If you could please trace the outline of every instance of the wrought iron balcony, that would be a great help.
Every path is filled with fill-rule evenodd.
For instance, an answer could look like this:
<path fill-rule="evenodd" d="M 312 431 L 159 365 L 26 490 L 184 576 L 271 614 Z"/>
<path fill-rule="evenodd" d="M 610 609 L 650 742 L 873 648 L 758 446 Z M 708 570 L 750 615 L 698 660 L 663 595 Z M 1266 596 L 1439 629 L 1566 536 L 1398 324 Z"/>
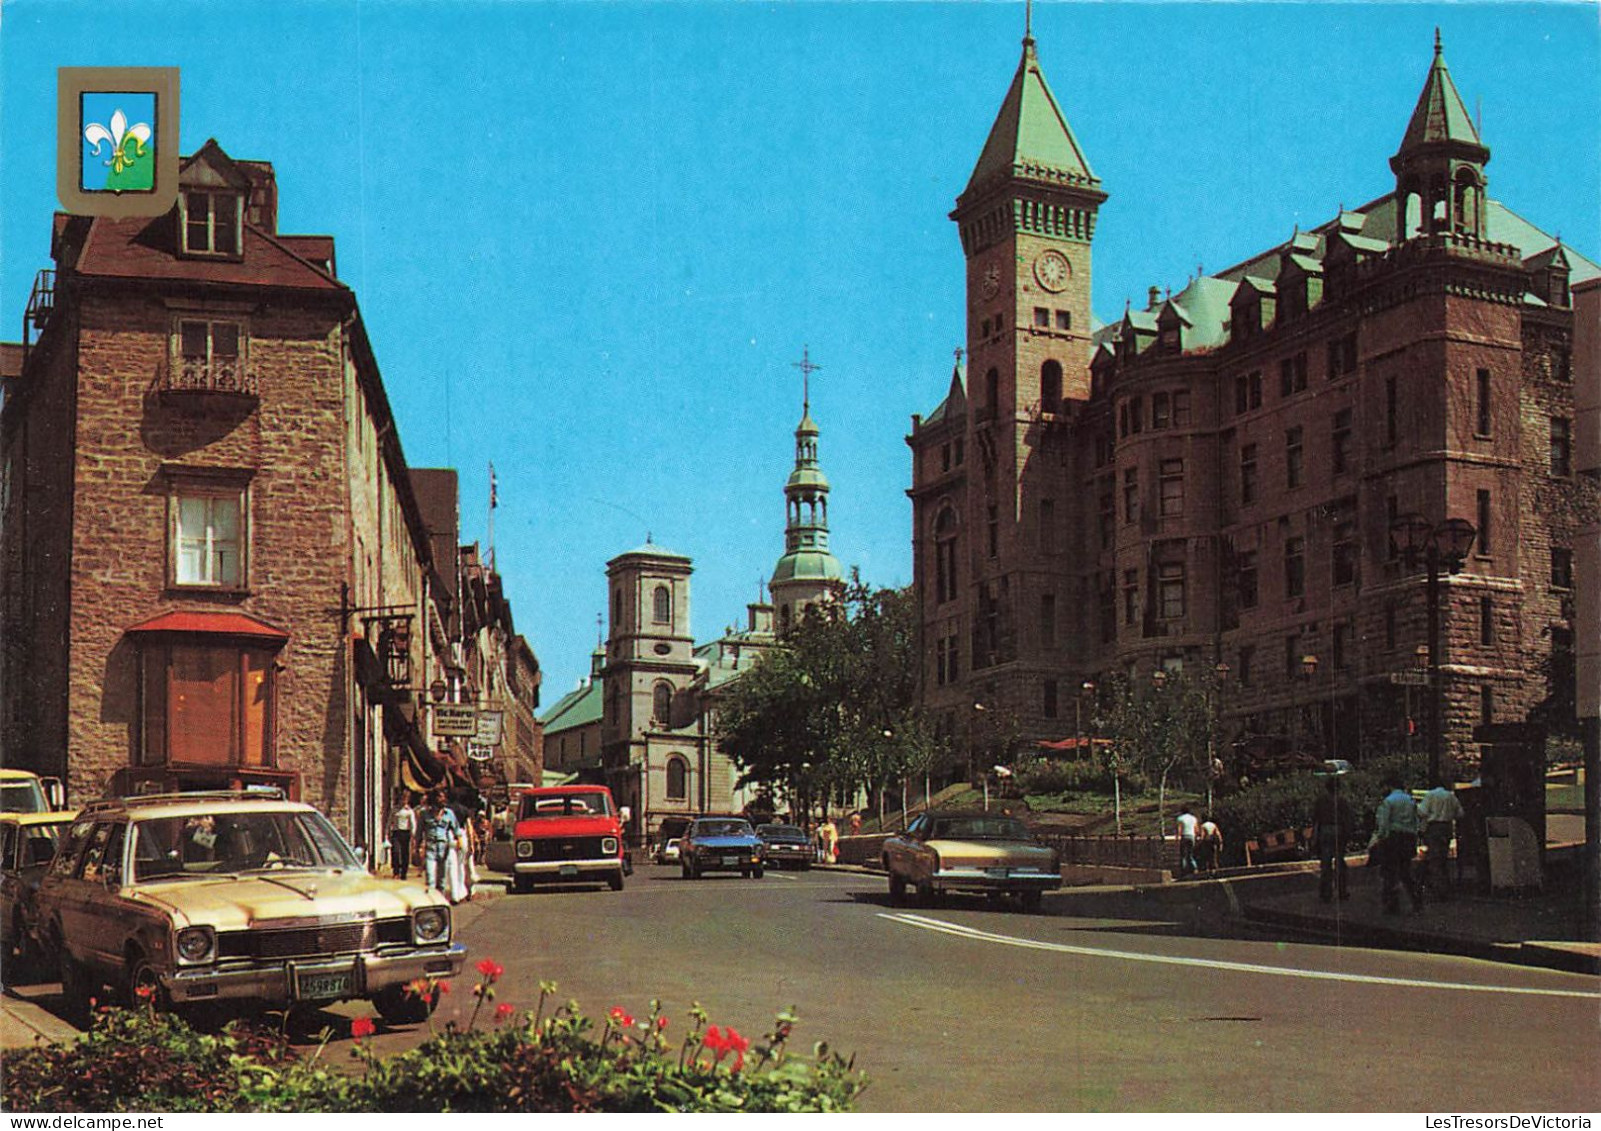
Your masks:
<path fill-rule="evenodd" d="M 259 400 L 259 385 L 255 374 L 247 365 L 244 358 L 236 357 L 219 358 L 181 357 L 165 364 L 156 382 L 156 391 L 164 398 L 205 398 Z"/>

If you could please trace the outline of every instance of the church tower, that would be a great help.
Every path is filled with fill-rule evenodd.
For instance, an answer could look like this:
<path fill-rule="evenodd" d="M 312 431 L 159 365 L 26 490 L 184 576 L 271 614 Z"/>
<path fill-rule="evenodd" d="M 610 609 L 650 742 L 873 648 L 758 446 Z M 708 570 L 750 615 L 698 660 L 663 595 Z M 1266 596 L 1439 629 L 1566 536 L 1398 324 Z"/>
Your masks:
<path fill-rule="evenodd" d="M 820 431 L 809 411 L 809 375 L 819 367 L 810 362 L 808 350 L 797 365 L 803 372 L 803 416 L 795 432 L 795 466 L 785 485 L 786 509 L 785 552 L 776 565 L 768 587 L 777 613 L 777 628 L 781 635 L 800 621 L 809 607 L 837 599 L 843 588 L 842 567 L 830 550 L 827 510 L 830 485 L 818 462 L 818 439 Z"/>

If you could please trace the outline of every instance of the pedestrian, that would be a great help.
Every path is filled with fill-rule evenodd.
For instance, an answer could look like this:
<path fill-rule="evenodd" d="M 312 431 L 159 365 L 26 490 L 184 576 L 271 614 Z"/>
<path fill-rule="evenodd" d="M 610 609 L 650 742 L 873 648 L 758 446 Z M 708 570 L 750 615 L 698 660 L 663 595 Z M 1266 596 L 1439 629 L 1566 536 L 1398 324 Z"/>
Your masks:
<path fill-rule="evenodd" d="M 1464 818 L 1463 806 L 1448 783 L 1447 779 L 1442 775 L 1419 803 L 1419 813 L 1422 821 L 1425 847 L 1425 885 L 1439 898 L 1448 901 L 1453 893 L 1448 868 L 1450 847 L 1458 822 Z"/>
<path fill-rule="evenodd" d="M 1223 838 L 1220 828 L 1215 822 L 1212 816 L 1209 812 L 1204 817 L 1199 829 L 1199 843 L 1202 869 L 1210 874 L 1220 869 L 1223 846 Z"/>
<path fill-rule="evenodd" d="M 820 849 L 821 863 L 832 864 L 837 862 L 838 848 L 838 832 L 837 827 L 830 817 L 826 816 L 818 831 Z"/>
<path fill-rule="evenodd" d="M 452 875 L 452 852 L 461 825 L 453 809 L 446 804 L 444 790 L 436 789 L 429 796 L 428 803 L 420 814 L 422 860 L 426 885 L 445 894 L 449 900 Z"/>
<path fill-rule="evenodd" d="M 849 821 L 849 830 L 851 836 L 855 836 L 860 835 L 862 824 L 862 816 L 860 811 L 851 813 Z"/>
<path fill-rule="evenodd" d="M 1323 902 L 1332 902 L 1337 888 L 1340 900 L 1350 899 L 1345 850 L 1354 830 L 1354 813 L 1349 803 L 1340 790 L 1338 776 L 1331 775 L 1327 778 L 1324 791 L 1315 801 L 1313 817 L 1314 839 L 1320 862 L 1319 896 Z"/>
<path fill-rule="evenodd" d="M 474 860 L 479 867 L 485 866 L 485 855 L 488 844 L 493 835 L 493 825 L 487 809 L 480 809 L 474 816 L 473 821 L 474 843 Z"/>
<path fill-rule="evenodd" d="M 1376 811 L 1376 829 L 1381 855 L 1382 894 L 1384 911 L 1391 914 L 1399 911 L 1399 886 L 1405 886 L 1411 899 L 1414 910 L 1421 910 L 1423 903 L 1422 889 L 1413 871 L 1420 820 L 1416 803 L 1402 787 L 1400 776 L 1392 774 L 1384 781 L 1390 792 L 1380 801 Z"/>
<path fill-rule="evenodd" d="M 391 814 L 389 832 L 391 851 L 391 870 L 394 877 L 403 880 L 408 879 L 412 850 L 411 841 L 417 826 L 417 816 L 411 802 L 410 791 L 401 791 L 397 798 L 397 803 Z"/>
<path fill-rule="evenodd" d="M 1179 835 L 1179 878 L 1186 878 L 1194 874 L 1197 869 L 1196 851 L 1199 822 L 1187 806 L 1181 809 L 1176 821 Z"/>

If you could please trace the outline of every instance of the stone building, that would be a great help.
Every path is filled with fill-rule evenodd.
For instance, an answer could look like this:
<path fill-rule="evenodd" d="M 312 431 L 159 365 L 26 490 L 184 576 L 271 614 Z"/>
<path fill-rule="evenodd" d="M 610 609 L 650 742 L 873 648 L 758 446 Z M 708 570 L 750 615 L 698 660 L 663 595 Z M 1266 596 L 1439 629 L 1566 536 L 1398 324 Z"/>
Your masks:
<path fill-rule="evenodd" d="M 957 761 L 1002 714 L 1024 739 L 1057 739 L 1070 732 L 1085 683 L 1181 668 L 1213 686 L 1227 733 L 1238 739 L 1298 740 L 1310 752 L 1348 757 L 1400 741 L 1408 713 L 1392 673 L 1410 669 L 1427 643 L 1424 573 L 1398 544 L 1397 519 L 1421 515 L 1424 533 L 1453 517 L 1472 523 L 1477 538 L 1461 572 L 1443 577 L 1439 665 L 1444 692 L 1442 730 L 1449 754 L 1471 760 L 1475 724 L 1520 719 L 1550 696 L 1541 662 L 1571 647 L 1574 540 L 1595 503 L 1594 485 L 1574 478 L 1571 290 L 1601 270 L 1488 195 L 1488 151 L 1462 104 L 1438 45 L 1391 166 L 1396 189 L 1215 274 L 1193 277 L 1175 293 L 1152 287 L 1146 307 L 1101 326 L 1089 308 L 1097 212 L 1107 196 L 1048 86 L 1031 36 L 977 164 L 953 211 L 967 266 L 966 371 L 959 360 L 943 402 L 911 426 L 914 575 L 924 640 L 924 700 Z"/>
<path fill-rule="evenodd" d="M 41 272 L 26 314 L 25 342 L 4 352 L 8 385 L 0 422 L 0 752 L 5 764 L 63 775 L 74 804 L 107 793 L 277 784 L 326 811 L 359 846 L 380 841 L 385 801 L 397 785 L 442 782 L 449 769 L 423 718 L 418 690 L 460 665 L 436 644 L 450 635 L 456 562 L 437 557 L 354 294 L 336 273 L 333 238 L 278 231 L 278 186 L 270 163 L 236 160 L 212 140 L 181 164 L 179 202 L 155 220 L 56 215 L 52 243 L 55 270 Z"/>

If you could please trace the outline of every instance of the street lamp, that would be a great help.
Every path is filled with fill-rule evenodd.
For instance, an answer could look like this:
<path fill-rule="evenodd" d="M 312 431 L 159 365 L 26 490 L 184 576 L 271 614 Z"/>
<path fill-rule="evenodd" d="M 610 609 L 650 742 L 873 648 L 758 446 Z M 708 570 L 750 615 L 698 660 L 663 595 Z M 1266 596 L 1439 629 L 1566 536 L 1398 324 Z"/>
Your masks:
<path fill-rule="evenodd" d="M 1410 569 L 1422 562 L 1426 570 L 1427 641 L 1429 672 L 1428 712 L 1429 748 L 1428 774 L 1430 782 L 1436 781 L 1441 770 L 1443 691 L 1441 676 L 1440 573 L 1441 565 L 1452 575 L 1460 572 L 1477 536 L 1477 529 L 1465 519 L 1450 518 L 1433 527 L 1419 514 L 1407 514 L 1396 519 L 1391 526 L 1391 533 L 1401 557 Z"/>
<path fill-rule="evenodd" d="M 1214 687 L 1208 692 L 1210 724 L 1207 739 L 1207 764 L 1205 772 L 1206 792 L 1206 806 L 1209 813 L 1212 808 L 1214 768 L 1221 765 L 1216 754 L 1216 733 L 1220 725 L 1222 706 L 1222 689 L 1232 669 L 1227 663 L 1220 660 L 1214 667 Z"/>
<path fill-rule="evenodd" d="M 1308 688 L 1308 696 L 1309 705 L 1313 706 L 1316 712 L 1316 705 L 1315 701 L 1316 689 L 1314 682 L 1320 659 L 1314 654 L 1302 655 L 1301 666 Z M 1314 726 L 1312 729 L 1315 736 L 1321 741 L 1320 727 Z M 1319 754 L 1326 754 L 1326 749 Z"/>

